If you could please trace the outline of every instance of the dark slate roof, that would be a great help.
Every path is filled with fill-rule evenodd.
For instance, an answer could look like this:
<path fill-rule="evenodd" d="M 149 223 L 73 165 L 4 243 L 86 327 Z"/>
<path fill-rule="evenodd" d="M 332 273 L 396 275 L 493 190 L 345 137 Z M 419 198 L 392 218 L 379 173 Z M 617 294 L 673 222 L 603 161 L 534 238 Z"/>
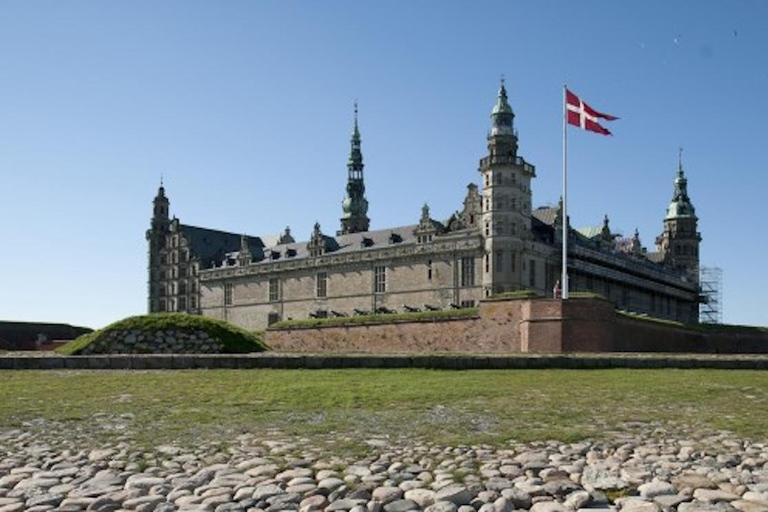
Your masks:
<path fill-rule="evenodd" d="M 416 242 L 416 237 L 413 233 L 419 224 L 344 235 L 333 237 L 324 235 L 327 253 L 337 254 L 372 249 L 379 249 L 383 247 Z M 263 262 L 309 257 L 308 241 L 300 241 L 292 243 L 275 245 L 267 250 Z M 294 256 L 288 256 L 288 251 L 294 251 Z M 273 253 L 279 253 L 279 257 L 273 257 Z M 258 263 L 258 259 L 254 257 L 254 261 Z M 394 235 L 393 242 L 389 240 Z"/>
<path fill-rule="evenodd" d="M 240 249 L 241 245 L 241 234 L 237 234 L 180 224 L 179 229 L 187 240 L 192 254 L 199 258 L 204 268 L 208 267 L 212 262 L 224 260 L 227 254 Z M 258 237 L 247 236 L 248 246 L 255 259 L 262 258 L 265 245 L 264 241 Z"/>

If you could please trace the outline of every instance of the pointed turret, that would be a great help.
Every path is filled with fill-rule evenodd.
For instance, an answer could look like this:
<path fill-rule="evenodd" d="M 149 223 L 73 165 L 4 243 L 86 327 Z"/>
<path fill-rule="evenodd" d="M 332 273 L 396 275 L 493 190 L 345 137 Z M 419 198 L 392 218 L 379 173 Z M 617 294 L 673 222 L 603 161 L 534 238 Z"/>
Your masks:
<path fill-rule="evenodd" d="M 489 135 L 489 148 L 491 155 L 516 156 L 518 147 L 517 137 L 514 131 L 514 113 L 509 103 L 504 78 L 502 77 L 501 82 L 496 101 L 491 113 L 492 125 Z"/>
<path fill-rule="evenodd" d="M 692 281 L 698 282 L 699 260 L 699 249 L 701 237 L 697 230 L 697 218 L 694 207 L 688 195 L 687 183 L 682 164 L 682 150 L 680 148 L 677 175 L 674 182 L 674 194 L 672 200 L 668 206 L 664 220 L 664 229 L 662 233 L 656 240 L 657 247 L 663 256 L 663 260 L 667 265 L 685 270 Z"/>
<path fill-rule="evenodd" d="M 153 215 L 151 223 L 153 229 L 158 228 L 163 228 L 167 229 L 169 222 L 169 200 L 165 194 L 165 191 L 162 178 L 160 184 L 157 194 L 153 200 Z"/>
<path fill-rule="evenodd" d="M 153 213 L 150 226 L 146 233 L 146 239 L 148 243 L 148 312 L 153 313 L 161 310 L 160 301 L 163 266 L 161 251 L 166 247 L 166 238 L 170 230 L 169 207 L 169 200 L 165 194 L 162 177 L 157 194 L 153 200 Z"/>
<path fill-rule="evenodd" d="M 694 208 L 688 196 L 687 185 L 687 180 L 685 177 L 681 159 L 682 149 L 679 149 L 679 155 L 678 170 L 676 178 L 674 182 L 674 195 L 670 204 L 667 209 L 667 213 L 664 219 L 674 219 L 683 217 L 697 219 Z"/>
<path fill-rule="evenodd" d="M 346 188 L 347 194 L 342 203 L 343 214 L 341 220 L 341 229 L 338 234 L 342 235 L 352 233 L 368 231 L 370 221 L 367 215 L 368 203 L 365 197 L 365 188 L 363 174 L 364 165 L 361 149 L 361 139 L 358 124 L 358 114 L 357 105 L 355 101 L 354 126 L 351 141 L 351 148 L 348 163 L 348 182 Z"/>

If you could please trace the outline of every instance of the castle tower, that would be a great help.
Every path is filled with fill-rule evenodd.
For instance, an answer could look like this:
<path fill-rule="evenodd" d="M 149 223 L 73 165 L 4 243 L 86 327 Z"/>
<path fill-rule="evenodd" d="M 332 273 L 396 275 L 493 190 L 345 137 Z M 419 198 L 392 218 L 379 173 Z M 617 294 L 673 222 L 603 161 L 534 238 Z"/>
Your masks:
<path fill-rule="evenodd" d="M 341 220 L 341 230 L 337 233 L 340 235 L 368 231 L 370 221 L 367 215 L 368 203 L 365 197 L 365 190 L 363 174 L 363 159 L 361 151 L 361 140 L 358 125 L 358 118 L 357 103 L 355 103 L 354 127 L 351 142 L 351 149 L 348 164 L 348 182 L 346 187 L 347 195 L 342 202 L 343 214 Z"/>
<path fill-rule="evenodd" d="M 520 289 L 527 286 L 522 269 L 522 256 L 525 241 L 531 239 L 531 178 L 535 176 L 535 168 L 518 155 L 518 137 L 513 125 L 514 114 L 508 102 L 507 92 L 502 78 L 497 100 L 491 114 L 492 125 L 488 137 L 488 155 L 480 160 L 479 170 L 482 175 L 482 196 L 480 228 L 485 238 L 485 250 L 482 279 L 485 295 Z"/>
<path fill-rule="evenodd" d="M 166 236 L 169 231 L 170 222 L 169 217 L 169 200 L 165 194 L 165 190 L 161 179 L 161 183 L 156 196 L 153 200 L 153 215 L 151 219 L 151 227 L 146 233 L 146 238 L 148 245 L 148 312 L 152 313 L 160 310 L 159 306 L 162 262 L 161 261 L 160 251 L 165 246 Z"/>
<path fill-rule="evenodd" d="M 664 264 L 686 270 L 693 281 L 698 282 L 700 234 L 697 230 L 697 217 L 687 192 L 687 181 L 685 177 L 681 160 L 682 149 L 680 150 L 677 176 L 674 182 L 674 195 L 668 207 L 664 221 L 664 228 L 662 234 L 655 240 L 659 251 L 663 254 Z"/>

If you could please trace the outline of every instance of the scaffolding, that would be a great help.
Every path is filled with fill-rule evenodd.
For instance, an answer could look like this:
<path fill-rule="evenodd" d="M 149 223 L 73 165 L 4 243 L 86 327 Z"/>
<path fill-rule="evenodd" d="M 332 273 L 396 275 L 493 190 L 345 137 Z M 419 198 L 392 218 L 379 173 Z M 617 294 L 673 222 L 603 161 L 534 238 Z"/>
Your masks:
<path fill-rule="evenodd" d="M 717 324 L 722 323 L 723 294 L 722 290 L 723 286 L 722 270 L 720 267 L 708 266 L 701 266 L 700 271 L 701 301 L 699 309 L 699 319 L 700 323 L 711 324 Z"/>

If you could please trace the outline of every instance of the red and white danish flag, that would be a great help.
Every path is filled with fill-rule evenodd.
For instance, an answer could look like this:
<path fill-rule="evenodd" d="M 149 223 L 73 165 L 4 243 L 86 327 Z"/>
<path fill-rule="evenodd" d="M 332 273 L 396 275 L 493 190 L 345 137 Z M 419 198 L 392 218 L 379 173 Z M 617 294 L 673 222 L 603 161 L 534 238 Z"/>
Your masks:
<path fill-rule="evenodd" d="M 598 123 L 598 119 L 603 119 L 610 121 L 618 119 L 617 117 L 601 113 L 592 108 L 577 96 L 570 91 L 566 89 L 566 102 L 567 122 L 582 129 L 606 135 L 611 135 L 611 132 Z"/>

